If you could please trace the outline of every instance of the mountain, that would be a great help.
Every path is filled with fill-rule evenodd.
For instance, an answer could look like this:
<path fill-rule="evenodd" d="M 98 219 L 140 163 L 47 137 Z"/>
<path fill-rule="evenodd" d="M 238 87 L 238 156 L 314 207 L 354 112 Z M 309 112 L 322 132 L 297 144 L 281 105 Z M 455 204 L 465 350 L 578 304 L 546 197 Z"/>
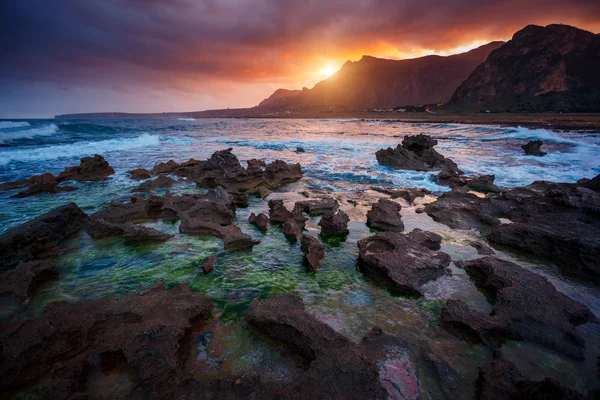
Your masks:
<path fill-rule="evenodd" d="M 457 107 L 484 107 L 496 111 L 563 111 L 567 112 L 588 111 L 600 111 L 600 35 L 566 25 L 549 25 L 545 27 L 530 25 L 516 33 L 508 42 L 491 52 L 487 60 L 476 68 L 465 81 L 458 87 L 451 100 L 451 105 Z"/>
<path fill-rule="evenodd" d="M 485 61 L 491 51 L 501 46 L 504 42 L 492 42 L 465 53 L 445 57 L 433 55 L 419 58 L 403 60 L 391 60 L 365 56 L 360 60 L 355 62 L 347 61 L 340 70 L 329 78 L 317 83 L 313 88 L 293 91 L 280 89 L 258 105 L 262 108 L 275 109 L 285 109 L 315 107 L 331 107 L 355 110 L 370 108 L 391 108 L 396 106 L 429 104 L 447 102 L 457 88 L 479 64 Z"/>

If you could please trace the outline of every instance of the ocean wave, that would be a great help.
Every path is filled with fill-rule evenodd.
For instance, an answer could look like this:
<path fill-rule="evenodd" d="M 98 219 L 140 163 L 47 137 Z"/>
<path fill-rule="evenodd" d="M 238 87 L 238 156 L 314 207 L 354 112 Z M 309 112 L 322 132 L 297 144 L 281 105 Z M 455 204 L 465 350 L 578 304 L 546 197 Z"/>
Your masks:
<path fill-rule="evenodd" d="M 23 149 L 8 149 L 0 150 L 0 165 L 5 165 L 14 162 L 24 162 L 48 160 L 53 160 L 63 158 L 78 158 L 95 154 L 105 154 L 110 152 L 128 150 L 138 148 L 156 146 L 160 145 L 160 137 L 146 133 L 136 137 L 113 139 L 91 142 L 79 142 L 70 144 L 56 145 Z"/>
<path fill-rule="evenodd" d="M 177 120 L 182 121 L 196 121 L 196 119 L 194 118 L 177 118 Z"/>
<path fill-rule="evenodd" d="M 54 124 L 50 124 L 50 125 L 37 128 L 22 130 L 4 132 L 0 132 L 0 144 L 2 144 L 18 140 L 25 139 L 31 139 L 38 136 L 49 136 L 53 135 L 58 131 L 58 127 Z"/>
<path fill-rule="evenodd" d="M 589 145 L 589 143 L 579 141 L 566 137 L 567 133 L 563 134 L 546 129 L 541 128 L 537 129 L 532 129 L 520 127 L 514 128 L 505 128 L 501 130 L 493 127 L 473 127 L 466 131 L 465 135 L 435 136 L 437 139 L 450 140 L 482 141 L 487 142 L 513 140 L 541 140 L 546 143 L 563 144 L 576 146 L 583 145 Z M 478 134 L 472 136 L 469 131 Z M 453 133 L 458 130 L 452 130 Z"/>
<path fill-rule="evenodd" d="M 21 128 L 30 126 L 30 122 L 20 121 L 0 121 L 0 129 Z"/>

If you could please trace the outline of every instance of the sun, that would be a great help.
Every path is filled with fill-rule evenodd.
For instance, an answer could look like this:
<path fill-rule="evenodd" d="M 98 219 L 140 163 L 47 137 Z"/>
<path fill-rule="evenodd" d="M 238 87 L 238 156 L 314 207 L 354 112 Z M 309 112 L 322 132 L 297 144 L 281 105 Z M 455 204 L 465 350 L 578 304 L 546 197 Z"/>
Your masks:
<path fill-rule="evenodd" d="M 331 62 L 329 62 L 324 64 L 317 70 L 317 74 L 321 79 L 325 79 L 330 77 L 336 73 L 339 69 L 339 67 L 335 64 Z"/>

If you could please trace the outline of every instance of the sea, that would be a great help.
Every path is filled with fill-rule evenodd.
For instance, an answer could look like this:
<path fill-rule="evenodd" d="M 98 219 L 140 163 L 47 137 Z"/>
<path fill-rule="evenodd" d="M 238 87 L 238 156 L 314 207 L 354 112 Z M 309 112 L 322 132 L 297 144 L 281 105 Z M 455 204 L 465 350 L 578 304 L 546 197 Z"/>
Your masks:
<path fill-rule="evenodd" d="M 171 160 L 205 159 L 218 150 L 232 148 L 244 166 L 247 159 L 281 160 L 302 165 L 303 180 L 274 191 L 267 199 L 251 198 L 249 208 L 237 209 L 236 222 L 245 232 L 262 241 L 253 250 L 225 252 L 219 239 L 178 234 L 178 222 L 154 221 L 143 224 L 176 235 L 166 243 L 127 245 L 119 237 L 96 241 L 83 232 L 68 240 L 55 256 L 60 279 L 44 285 L 23 310 L 22 305 L 4 305 L 0 318 L 29 318 L 37 316 L 49 302 L 76 301 L 142 291 L 159 283 L 169 287 L 187 283 L 192 290 L 208 294 L 216 305 L 211 346 L 198 348 L 199 361 L 214 369 L 214 376 L 226 377 L 252 370 L 261 372 L 267 379 L 292 380 L 296 373 L 296 366 L 249 331 L 241 315 L 251 301 L 291 290 L 299 293 L 313 315 L 355 341 L 375 325 L 441 357 L 457 370 L 457 386 L 471 393 L 478 367 L 493 358 L 488 347 L 463 341 L 437 327 L 440 311 L 446 299 L 459 298 L 480 311 L 491 312 L 491 305 L 462 269 L 451 264 L 452 273 L 426 285 L 422 299 L 403 296 L 376 278 L 363 273 L 357 265 L 357 241 L 374 233 L 365 225 L 365 213 L 380 194 L 370 188 L 427 188 L 432 194 L 411 204 L 403 203 L 402 215 L 407 232 L 417 227 L 436 232 L 443 237 L 442 251 L 449 253 L 455 261 L 479 257 L 469 241 L 486 241 L 479 232 L 453 230 L 414 210 L 449 189 L 434 182 L 435 173 L 395 170 L 378 164 L 374 154 L 378 149 L 397 146 L 405 135 L 426 134 L 438 139 L 437 151 L 450 158 L 468 175 L 493 174 L 497 185 L 506 188 L 527 185 L 535 181 L 571 182 L 600 175 L 600 132 L 571 132 L 540 128 L 474 125 L 419 123 L 349 119 L 168 119 L 28 120 L 0 120 L 0 184 L 47 172 L 57 174 L 68 166 L 78 165 L 80 158 L 100 153 L 116 171 L 107 181 L 71 184 L 77 191 L 15 199 L 15 191 L 0 192 L 0 234 L 62 204 L 75 201 L 87 214 L 99 210 L 112 200 L 126 201 L 140 182 L 131 180 L 126 171 L 136 168 L 151 168 L 157 163 Z M 304 270 L 299 243 L 291 243 L 273 226 L 264 234 L 246 222 L 250 212 L 268 211 L 267 200 L 280 197 L 289 205 L 307 195 L 329 194 L 337 199 L 350 216 L 350 234 L 344 241 L 325 241 L 327 256 L 317 273 Z M 522 371 L 535 378 L 551 377 L 584 392 L 597 385 L 597 358 L 600 353 L 600 328 L 593 323 L 578 328 L 586 343 L 586 361 L 576 361 L 534 344 L 507 340 L 501 347 L 503 357 L 516 363 Z M 496 256 L 512 261 L 549 279 L 559 291 L 587 305 L 600 318 L 600 287 L 591 283 L 563 275 L 554 264 L 496 248 Z M 526 156 L 520 146 L 535 138 L 543 141 L 544 157 Z M 423 364 L 414 367 L 430 378 L 422 379 L 423 390 L 435 399 L 435 376 Z M 205 276 L 198 266 L 211 254 L 217 255 L 215 272 Z M 186 181 L 169 189 L 176 193 L 202 192 L 206 190 Z M 309 234 L 319 235 L 318 217 L 311 217 L 306 225 Z"/>

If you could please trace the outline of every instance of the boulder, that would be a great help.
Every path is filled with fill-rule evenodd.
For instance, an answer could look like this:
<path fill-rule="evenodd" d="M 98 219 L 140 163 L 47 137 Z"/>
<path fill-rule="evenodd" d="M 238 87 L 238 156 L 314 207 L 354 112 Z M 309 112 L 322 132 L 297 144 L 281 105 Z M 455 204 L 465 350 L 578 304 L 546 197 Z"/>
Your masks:
<path fill-rule="evenodd" d="M 7 297 L 15 297 L 21 302 L 27 300 L 39 286 L 47 281 L 58 277 L 54 261 L 42 260 L 37 261 L 21 262 L 13 269 L 0 274 L 0 299 Z"/>
<path fill-rule="evenodd" d="M 575 301 L 556 290 L 553 285 L 543 277 L 510 262 L 489 256 L 463 262 L 456 262 L 473 277 L 476 284 L 492 297 L 493 311 L 489 315 L 469 308 L 462 300 L 448 300 L 441 314 L 441 325 L 460 335 L 464 334 L 484 343 L 493 344 L 499 334 L 509 339 L 531 341 L 578 359 L 583 359 L 585 343 L 575 328 L 581 324 L 595 320 L 592 312 L 584 305 Z"/>
<path fill-rule="evenodd" d="M 380 150 L 376 152 L 376 157 L 379 163 L 397 169 L 404 169 L 420 171 L 451 171 L 462 174 L 455 163 L 451 160 L 446 158 L 433 149 L 438 141 L 426 135 L 420 134 L 412 136 L 405 136 L 402 142 L 395 149 L 389 148 Z"/>
<path fill-rule="evenodd" d="M 349 218 L 347 214 L 341 210 L 334 211 L 336 212 L 329 211 L 324 214 L 321 218 L 318 225 L 321 227 L 321 233 L 327 235 L 342 236 L 348 234 L 348 226 Z"/>
<path fill-rule="evenodd" d="M 133 192 L 150 192 L 158 188 L 169 188 L 178 181 L 166 176 L 161 175 L 153 180 L 148 180 L 136 187 L 131 190 Z"/>
<path fill-rule="evenodd" d="M 132 294 L 121 296 L 109 296 L 94 300 L 85 300 L 74 303 L 58 302 L 49 304 L 39 317 L 2 325 L 0 331 L 0 346 L 3 350 L 0 361 L 1 391 L 7 392 L 35 384 L 43 379 L 47 388 L 44 397 L 53 399 L 82 398 L 86 390 L 90 370 L 97 369 L 109 374 L 114 368 L 121 368 L 137 379 L 129 394 L 123 394 L 124 398 L 172 398 L 179 386 L 187 377 L 184 371 L 184 354 L 191 345 L 190 341 L 194 323 L 201 321 L 211 312 L 212 304 L 208 297 L 197 293 L 192 293 L 185 284 L 168 291 L 161 286 L 145 292 L 143 296 Z"/>
<path fill-rule="evenodd" d="M 261 169 L 266 167 L 266 163 L 262 160 L 255 159 L 251 159 L 247 161 L 247 167 L 250 169 Z"/>
<path fill-rule="evenodd" d="M 421 285 L 445 275 L 451 260 L 450 255 L 431 249 L 439 246 L 441 239 L 438 235 L 416 229 L 408 234 L 404 234 L 393 232 L 383 232 L 358 241 L 359 259 L 363 270 L 372 270 L 389 278 L 399 289 L 413 295 L 422 296 Z"/>
<path fill-rule="evenodd" d="M 416 198 L 431 194 L 429 190 L 422 188 L 415 188 L 395 189 L 391 189 L 379 187 L 371 187 L 371 190 L 377 191 L 383 193 L 390 195 L 392 199 L 401 198 L 405 200 L 409 203 L 413 203 Z"/>
<path fill-rule="evenodd" d="M 318 239 L 314 237 L 309 235 L 303 234 L 301 240 L 301 249 L 305 255 L 305 263 L 311 270 L 316 271 L 319 269 L 321 260 L 325 257 L 325 249 Z"/>
<path fill-rule="evenodd" d="M 121 224 L 127 222 L 135 222 L 156 219 L 161 216 L 161 210 L 163 206 L 163 199 L 157 196 L 151 196 L 147 199 L 141 195 L 133 195 L 128 202 L 120 202 L 114 201 L 110 202 L 108 206 L 103 209 L 96 212 L 90 216 L 92 222 L 101 219 L 110 224 Z"/>
<path fill-rule="evenodd" d="M 109 237 L 122 235 L 124 230 L 121 223 L 112 223 L 108 222 L 101 218 L 95 218 L 93 217 L 89 219 L 84 228 L 89 235 L 95 239 L 99 239 Z"/>
<path fill-rule="evenodd" d="M 499 193 L 503 190 L 494 184 L 495 175 L 481 175 L 474 178 L 471 178 L 466 181 L 466 186 L 469 188 L 479 192 L 486 193 Z"/>
<path fill-rule="evenodd" d="M 269 223 L 269 217 L 264 213 L 260 213 L 256 216 L 255 213 L 251 213 L 248 219 L 249 223 L 250 223 L 256 226 L 262 231 L 266 231 L 268 227 Z"/>
<path fill-rule="evenodd" d="M 212 255 L 201 265 L 200 269 L 201 268 L 205 274 L 208 274 L 214 271 L 216 256 Z"/>
<path fill-rule="evenodd" d="M 171 173 L 175 172 L 176 169 L 179 168 L 179 164 L 173 160 L 170 160 L 166 162 L 162 162 L 154 166 L 151 171 L 151 175 L 155 175 L 167 173 Z"/>
<path fill-rule="evenodd" d="M 305 151 L 305 149 L 301 147 L 297 147 L 296 150 L 297 153 L 304 153 Z"/>
<path fill-rule="evenodd" d="M 493 249 L 483 243 L 475 241 L 468 241 L 467 243 L 472 247 L 476 249 L 478 255 L 493 255 L 494 253 Z"/>
<path fill-rule="evenodd" d="M 469 192 L 464 188 L 458 188 L 448 192 L 444 193 L 438 197 L 436 201 L 425 205 L 425 212 L 436 221 L 444 224 L 454 229 L 478 229 L 484 232 L 488 231 L 492 225 L 500 224 L 500 221 L 495 216 L 497 209 L 490 198 L 483 198 Z"/>
<path fill-rule="evenodd" d="M 595 177 L 582 183 L 581 186 L 594 191 L 596 192 L 600 192 L 600 174 Z"/>
<path fill-rule="evenodd" d="M 138 168 L 128 171 L 127 171 L 130 176 L 131 179 L 136 180 L 140 180 L 147 179 L 151 178 L 151 172 L 147 170 L 142 168 Z"/>
<path fill-rule="evenodd" d="M 281 160 L 276 160 L 266 165 L 263 176 L 269 188 L 273 188 L 294 182 L 302 178 L 303 174 L 299 163 L 295 164 L 288 164 Z"/>
<path fill-rule="evenodd" d="M 130 222 L 126 222 L 126 223 L 122 225 L 123 233 L 123 237 L 126 242 L 134 242 L 157 241 L 165 241 L 173 237 L 173 235 L 164 233 L 154 229 L 140 225 L 136 225 Z"/>
<path fill-rule="evenodd" d="M 104 180 L 114 173 L 114 169 L 109 164 L 101 155 L 96 154 L 92 157 L 85 157 L 80 160 L 80 166 L 67 167 L 64 171 L 60 173 L 57 179 L 60 182 L 73 180 L 76 181 L 95 181 Z"/>
<path fill-rule="evenodd" d="M 77 190 L 77 188 L 70 186 L 60 186 L 57 177 L 50 173 L 45 173 L 45 174 L 30 177 L 26 182 L 27 188 L 11 197 L 22 198 L 42 193 L 50 193 L 52 194 Z"/>
<path fill-rule="evenodd" d="M 314 199 L 300 201 L 296 202 L 294 207 L 313 216 L 316 215 L 321 215 L 327 212 L 335 212 L 339 208 L 339 204 L 336 200 L 330 197 L 326 197 L 322 198 Z"/>
<path fill-rule="evenodd" d="M 268 204 L 269 208 L 269 216 L 271 222 L 279 223 L 283 223 L 292 217 L 292 213 L 284 205 L 283 200 L 269 200 Z"/>
<path fill-rule="evenodd" d="M 372 228 L 387 231 L 400 232 L 404 230 L 404 225 L 401 218 L 400 212 L 402 207 L 398 203 L 385 199 L 379 199 L 378 203 L 373 203 L 372 209 L 367 212 L 367 225 Z"/>
<path fill-rule="evenodd" d="M 541 156 L 547 155 L 547 153 L 540 150 L 540 148 L 543 144 L 544 143 L 540 140 L 533 140 L 521 146 L 524 151 L 526 155 Z"/>
<path fill-rule="evenodd" d="M 56 246 L 65 239 L 79 231 L 87 221 L 88 217 L 74 202 L 58 207 L 23 224 L 8 230 L 0 236 L 0 270 L 9 269 L 19 263 L 34 260 L 41 256 L 44 251 Z"/>
<path fill-rule="evenodd" d="M 239 227 L 232 224 L 220 228 L 218 236 L 222 238 L 224 243 L 224 250 L 232 250 L 250 248 L 260 243 L 260 241 L 253 239 L 250 235 L 243 233 Z"/>

